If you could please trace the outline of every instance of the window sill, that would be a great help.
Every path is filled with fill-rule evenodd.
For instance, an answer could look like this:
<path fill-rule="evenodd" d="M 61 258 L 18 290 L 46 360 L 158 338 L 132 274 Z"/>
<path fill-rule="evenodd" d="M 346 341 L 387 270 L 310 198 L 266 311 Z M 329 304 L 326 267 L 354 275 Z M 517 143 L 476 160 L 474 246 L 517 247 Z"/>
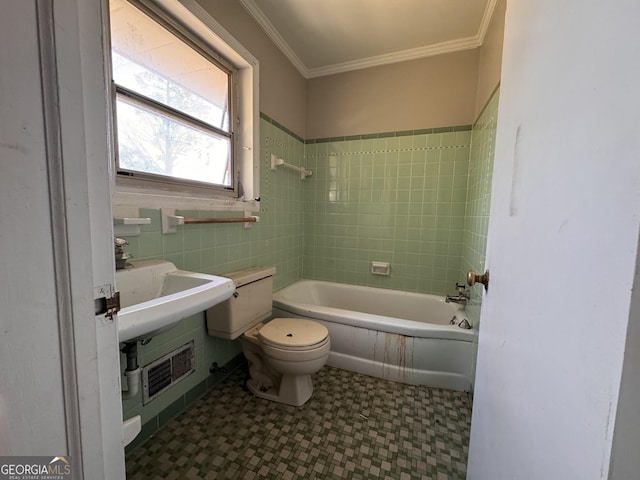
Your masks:
<path fill-rule="evenodd" d="M 181 210 L 224 211 L 249 211 L 256 212 L 260 211 L 260 203 L 256 200 L 245 200 L 226 197 L 204 197 L 185 193 L 175 192 L 168 193 L 164 191 L 151 190 L 142 192 L 140 189 L 129 189 L 121 187 L 117 187 L 113 193 L 112 198 L 112 207 L 162 208 L 170 208 Z"/>

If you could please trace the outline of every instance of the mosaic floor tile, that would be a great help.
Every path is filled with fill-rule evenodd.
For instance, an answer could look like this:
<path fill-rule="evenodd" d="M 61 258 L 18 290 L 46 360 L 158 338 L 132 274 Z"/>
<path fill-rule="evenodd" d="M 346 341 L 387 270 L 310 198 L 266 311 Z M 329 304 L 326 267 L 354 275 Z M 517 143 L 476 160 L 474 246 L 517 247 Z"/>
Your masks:
<path fill-rule="evenodd" d="M 246 370 L 239 368 L 219 385 L 127 457 L 127 479 L 132 480 L 186 479 L 372 479 L 465 479 L 471 412 L 468 396 L 464 393 L 395 383 L 325 366 L 314 378 L 314 395 L 303 407 L 291 407 L 254 397 L 245 387 Z"/>

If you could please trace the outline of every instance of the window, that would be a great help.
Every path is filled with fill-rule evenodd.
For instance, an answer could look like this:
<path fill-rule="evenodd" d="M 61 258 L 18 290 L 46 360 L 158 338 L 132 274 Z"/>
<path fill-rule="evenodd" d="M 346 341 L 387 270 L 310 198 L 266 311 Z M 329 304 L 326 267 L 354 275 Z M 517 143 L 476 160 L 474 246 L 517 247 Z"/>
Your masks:
<path fill-rule="evenodd" d="M 235 65 L 212 50 L 206 41 L 191 33 L 167 13 L 149 1 L 110 0 L 111 44 L 111 61 L 114 86 L 117 150 L 116 161 L 117 185 L 211 196 L 215 195 L 240 196 L 243 187 L 237 183 L 248 176 L 240 170 L 255 170 L 237 154 L 253 141 L 246 134 L 238 149 L 238 134 L 234 131 L 243 108 L 235 103 L 241 72 Z M 240 130 L 240 136 L 248 130 L 245 124 Z"/>

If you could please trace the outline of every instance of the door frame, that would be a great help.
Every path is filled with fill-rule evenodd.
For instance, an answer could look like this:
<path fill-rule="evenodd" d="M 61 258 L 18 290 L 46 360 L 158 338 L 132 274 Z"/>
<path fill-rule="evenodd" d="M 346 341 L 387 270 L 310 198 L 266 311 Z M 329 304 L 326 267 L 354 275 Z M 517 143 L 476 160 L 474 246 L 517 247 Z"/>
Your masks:
<path fill-rule="evenodd" d="M 80 478 L 125 478 L 123 438 L 117 319 L 95 314 L 95 299 L 113 294 L 115 290 L 115 269 L 113 251 L 113 224 L 111 208 L 111 172 L 112 144 L 108 66 L 105 62 L 108 37 L 106 30 L 108 9 L 104 0 L 78 0 L 74 2 L 38 0 L 39 21 L 38 26 L 43 46 L 50 42 L 49 51 L 42 55 L 49 63 L 43 71 L 43 90 L 51 93 L 51 101 L 45 106 L 44 117 L 50 120 L 50 135 L 57 150 L 50 149 L 50 176 L 55 177 L 58 185 L 57 198 L 52 198 L 52 228 L 60 240 L 54 259 L 57 269 L 66 280 L 59 296 L 63 308 L 58 320 L 62 326 L 60 339 L 61 349 L 67 359 L 63 373 L 65 404 L 71 406 L 66 413 L 69 451 L 76 468 L 81 468 Z"/>

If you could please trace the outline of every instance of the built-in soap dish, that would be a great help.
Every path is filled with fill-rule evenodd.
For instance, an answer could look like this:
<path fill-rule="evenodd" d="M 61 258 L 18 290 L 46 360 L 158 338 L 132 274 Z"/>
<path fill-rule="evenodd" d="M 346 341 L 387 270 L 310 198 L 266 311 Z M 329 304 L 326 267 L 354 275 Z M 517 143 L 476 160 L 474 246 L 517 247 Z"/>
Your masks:
<path fill-rule="evenodd" d="M 387 262 L 371 261 L 371 273 L 375 275 L 388 276 L 390 275 L 390 264 L 391 263 Z"/>

